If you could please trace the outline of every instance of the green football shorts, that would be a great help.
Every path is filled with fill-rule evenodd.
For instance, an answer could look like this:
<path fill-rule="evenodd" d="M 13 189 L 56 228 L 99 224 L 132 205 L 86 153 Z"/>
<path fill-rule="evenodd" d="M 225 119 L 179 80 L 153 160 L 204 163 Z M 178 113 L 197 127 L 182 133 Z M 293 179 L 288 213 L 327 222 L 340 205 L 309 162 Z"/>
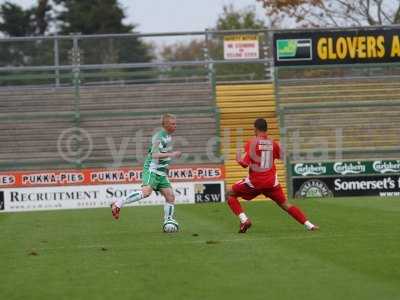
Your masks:
<path fill-rule="evenodd" d="M 142 177 L 142 186 L 151 186 L 154 191 L 158 191 L 161 189 L 166 188 L 170 188 L 172 187 L 169 181 L 167 176 L 162 176 L 148 170 L 143 170 Z"/>

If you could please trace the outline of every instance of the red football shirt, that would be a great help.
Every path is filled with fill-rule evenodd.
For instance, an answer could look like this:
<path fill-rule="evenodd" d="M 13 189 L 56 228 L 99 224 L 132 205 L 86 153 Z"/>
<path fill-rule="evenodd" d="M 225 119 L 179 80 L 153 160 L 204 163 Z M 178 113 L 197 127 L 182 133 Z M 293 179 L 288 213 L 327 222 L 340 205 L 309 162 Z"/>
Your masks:
<path fill-rule="evenodd" d="M 263 135 L 257 136 L 248 140 L 245 146 L 245 154 L 239 163 L 244 167 L 249 167 L 249 178 L 251 183 L 257 188 L 270 188 L 276 186 L 278 182 L 277 183 L 276 167 L 274 163 L 274 159 L 280 159 L 281 148 L 279 144 L 268 137 L 266 133 Z"/>

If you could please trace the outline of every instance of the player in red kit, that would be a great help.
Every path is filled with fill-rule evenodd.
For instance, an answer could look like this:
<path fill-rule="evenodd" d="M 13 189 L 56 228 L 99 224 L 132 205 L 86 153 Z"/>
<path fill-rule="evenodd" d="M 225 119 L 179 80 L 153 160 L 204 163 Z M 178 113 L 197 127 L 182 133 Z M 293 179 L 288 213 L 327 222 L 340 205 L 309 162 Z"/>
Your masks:
<path fill-rule="evenodd" d="M 301 210 L 296 206 L 289 204 L 278 181 L 274 159 L 281 159 L 281 149 L 279 144 L 268 137 L 267 132 L 267 123 L 265 119 L 260 118 L 255 120 L 254 126 L 255 136 L 248 141 L 245 146 L 245 152 L 242 156 L 239 149 L 236 158 L 237 162 L 244 168 L 249 168 L 249 176 L 232 185 L 231 191 L 228 194 L 228 203 L 233 213 L 239 217 L 240 221 L 240 226 L 239 233 L 244 233 L 251 227 L 252 223 L 243 210 L 238 200 L 238 196 L 246 200 L 251 200 L 261 194 L 271 199 L 296 220 L 303 225 L 309 230 L 316 230 L 320 228 L 316 225 L 312 224 Z"/>

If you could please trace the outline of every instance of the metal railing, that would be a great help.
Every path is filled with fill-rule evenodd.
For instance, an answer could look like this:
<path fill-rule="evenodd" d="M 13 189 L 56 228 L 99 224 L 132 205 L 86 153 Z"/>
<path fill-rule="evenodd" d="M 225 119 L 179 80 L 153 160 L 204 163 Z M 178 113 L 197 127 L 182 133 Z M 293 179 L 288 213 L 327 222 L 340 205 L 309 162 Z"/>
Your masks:
<path fill-rule="evenodd" d="M 346 65 L 286 67 L 275 68 L 275 92 L 280 121 L 281 141 L 285 145 L 286 155 L 287 180 L 290 189 L 292 163 L 319 162 L 344 160 L 397 159 L 400 148 L 400 131 L 396 125 L 400 120 L 400 63 L 384 64 Z"/>
<path fill-rule="evenodd" d="M 11 72 L 25 71 L 34 72 L 54 72 L 54 85 L 58 87 L 61 83 L 61 71 L 69 71 L 78 72 L 82 70 L 109 70 L 116 69 L 120 70 L 131 69 L 151 68 L 159 70 L 163 68 L 173 68 L 185 66 L 203 66 L 208 72 L 209 78 L 235 80 L 240 80 L 244 78 L 263 80 L 271 80 L 272 72 L 272 54 L 269 43 L 270 32 L 263 30 L 230 30 L 224 31 L 207 30 L 203 31 L 160 33 L 146 33 L 86 35 L 77 34 L 52 36 L 30 37 L 0 38 L 0 44 L 2 51 L 0 55 L 0 74 L 5 75 Z M 259 36 L 259 59 L 223 60 L 223 42 L 225 35 L 251 34 Z M 196 39 L 202 46 L 202 55 L 194 61 L 167 61 L 159 54 L 165 45 L 163 40 L 173 38 L 184 38 L 187 43 Z M 139 44 L 143 47 L 154 48 L 150 51 L 140 50 Z M 150 57 L 152 52 L 157 54 Z"/>

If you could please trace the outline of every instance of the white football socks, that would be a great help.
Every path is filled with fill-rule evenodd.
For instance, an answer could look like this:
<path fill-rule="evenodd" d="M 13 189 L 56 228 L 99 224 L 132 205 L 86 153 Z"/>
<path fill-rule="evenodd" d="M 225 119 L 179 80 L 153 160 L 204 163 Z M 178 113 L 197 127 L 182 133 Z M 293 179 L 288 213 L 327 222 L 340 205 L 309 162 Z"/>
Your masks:
<path fill-rule="evenodd" d="M 313 224 L 309 221 L 307 220 L 304 224 L 305 227 L 309 230 L 311 230 L 314 226 L 314 224 Z"/>
<path fill-rule="evenodd" d="M 167 202 L 165 202 L 164 207 L 164 220 L 166 221 L 168 219 L 173 219 L 174 217 L 174 204 L 171 204 Z"/>
<path fill-rule="evenodd" d="M 122 206 L 126 204 L 135 202 L 140 200 L 143 199 L 143 192 L 140 190 L 136 191 L 135 191 L 130 194 L 124 199 L 118 199 L 115 203 L 117 207 L 122 208 Z"/>
<path fill-rule="evenodd" d="M 141 190 L 137 190 L 139 191 L 135 191 L 130 194 L 124 199 L 118 199 L 115 203 L 117 207 L 122 208 L 123 205 L 131 203 L 136 202 L 144 198 L 143 193 Z M 164 218 L 165 220 L 174 218 L 174 204 L 171 204 L 167 202 L 165 202 L 164 207 Z"/>
<path fill-rule="evenodd" d="M 241 223 L 243 223 L 247 221 L 248 219 L 248 218 L 245 213 L 241 212 L 243 213 L 241 213 L 238 215 Z"/>

